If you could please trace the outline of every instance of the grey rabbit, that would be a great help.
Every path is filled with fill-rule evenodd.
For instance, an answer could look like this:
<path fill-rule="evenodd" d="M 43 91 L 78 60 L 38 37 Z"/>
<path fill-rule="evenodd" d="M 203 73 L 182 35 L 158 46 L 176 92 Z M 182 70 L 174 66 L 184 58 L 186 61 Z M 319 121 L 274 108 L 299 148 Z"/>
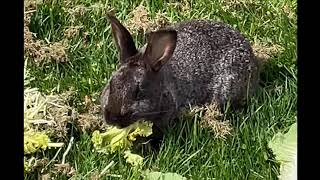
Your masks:
<path fill-rule="evenodd" d="M 132 37 L 129 32 L 114 15 L 108 14 L 107 16 L 110 23 L 114 41 L 119 53 L 120 66 L 113 74 L 101 95 L 101 105 L 103 118 L 107 124 L 125 127 L 142 118 L 149 120 L 159 129 L 167 128 L 177 117 L 182 108 L 191 105 L 203 106 L 214 102 L 221 108 L 228 102 L 235 107 L 242 105 L 245 100 L 254 93 L 259 81 L 259 64 L 248 41 L 240 33 L 224 23 L 205 20 L 192 20 L 176 24 L 147 34 L 147 44 L 140 49 L 136 48 Z"/>

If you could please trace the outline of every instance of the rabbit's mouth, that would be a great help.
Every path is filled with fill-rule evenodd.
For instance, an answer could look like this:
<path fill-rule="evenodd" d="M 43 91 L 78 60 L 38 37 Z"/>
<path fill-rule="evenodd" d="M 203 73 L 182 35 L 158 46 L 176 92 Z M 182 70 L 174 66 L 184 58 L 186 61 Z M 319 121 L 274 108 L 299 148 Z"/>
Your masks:
<path fill-rule="evenodd" d="M 158 111 L 154 112 L 137 112 L 132 114 L 133 117 L 142 117 L 149 116 L 160 115 L 160 114 L 168 112 L 169 111 Z"/>
<path fill-rule="evenodd" d="M 169 111 L 156 111 L 152 112 L 136 112 L 131 115 L 131 119 L 134 121 L 136 121 L 140 119 L 151 120 L 158 118 L 158 117 L 163 115 L 164 114 L 168 112 Z"/>
<path fill-rule="evenodd" d="M 152 112 L 139 112 L 129 113 L 125 115 L 121 116 L 119 116 L 106 112 L 105 113 L 106 122 L 111 125 L 119 126 L 120 128 L 124 128 L 137 121 L 141 119 L 149 120 L 151 121 L 164 114 L 168 112 L 169 111 L 156 111 Z"/>
<path fill-rule="evenodd" d="M 128 113 L 124 115 L 120 115 L 115 113 L 112 113 L 108 111 L 104 111 L 104 116 L 105 114 L 104 118 L 107 123 L 108 124 L 117 126 L 123 128 L 128 126 L 132 123 L 131 114 L 132 113 Z"/>

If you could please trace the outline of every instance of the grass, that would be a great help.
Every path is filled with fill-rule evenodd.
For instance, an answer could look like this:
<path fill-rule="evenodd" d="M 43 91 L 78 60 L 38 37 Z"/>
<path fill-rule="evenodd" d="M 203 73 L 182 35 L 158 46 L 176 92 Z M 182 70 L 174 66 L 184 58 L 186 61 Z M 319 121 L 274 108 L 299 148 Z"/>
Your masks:
<path fill-rule="evenodd" d="M 36 40 L 41 40 L 52 43 L 57 42 L 66 42 L 66 54 L 68 58 L 67 62 L 50 61 L 41 63 L 33 63 L 34 58 L 26 56 L 30 76 L 34 78 L 30 83 L 30 87 L 37 87 L 42 92 L 47 94 L 51 92 L 62 93 L 73 87 L 76 91 L 76 96 L 72 105 L 81 112 L 87 111 L 83 104 L 86 95 L 95 96 L 102 90 L 112 73 L 117 67 L 117 52 L 113 43 L 110 30 L 105 14 L 107 10 L 114 9 L 118 18 L 123 22 L 129 19 L 128 14 L 141 3 L 145 6 L 151 19 L 155 18 L 157 12 L 165 12 L 168 19 L 172 22 L 176 22 L 196 18 L 209 19 L 226 22 L 239 30 L 253 43 L 264 44 L 262 49 L 277 45 L 283 49 L 270 53 L 261 77 L 261 86 L 256 96 L 249 100 L 248 107 L 237 112 L 226 111 L 225 117 L 232 123 L 232 135 L 225 140 L 213 138 L 212 134 L 206 129 L 200 127 L 196 118 L 179 122 L 176 128 L 166 133 L 163 143 L 158 152 L 143 148 L 139 151 L 146 157 L 143 169 L 148 169 L 166 172 L 176 172 L 188 178 L 199 179 L 276 179 L 279 171 L 279 167 L 267 146 L 268 142 L 276 132 L 287 130 L 289 125 L 296 121 L 297 105 L 296 30 L 296 10 L 297 2 L 293 0 L 273 0 L 269 1 L 259 0 L 228 0 L 210 1 L 206 0 L 188 1 L 183 1 L 179 4 L 166 4 L 167 1 L 141 1 L 89 0 L 64 1 L 60 0 L 49 0 L 37 5 L 36 11 L 32 13 L 29 26 L 30 31 L 36 34 Z M 76 174 L 71 179 L 90 179 L 93 172 L 101 172 L 112 160 L 116 163 L 108 170 L 107 174 L 121 175 L 121 178 L 106 175 L 101 179 L 142 179 L 141 171 L 133 168 L 128 165 L 120 154 L 110 155 L 103 155 L 92 152 L 93 147 L 90 138 L 91 132 L 78 134 L 78 130 L 74 129 L 69 132 L 71 136 L 77 137 L 66 159 L 76 170 Z M 64 34 L 65 30 L 79 25 L 79 30 L 71 37 Z M 142 34 L 135 33 L 133 36 L 139 46 L 144 42 Z M 50 150 L 44 154 L 50 159 L 55 155 L 56 150 Z M 25 177 L 25 179 L 36 179 L 40 174 L 34 173 Z M 69 179 L 64 173 L 57 175 L 56 179 Z M 56 159 L 62 160 L 62 152 Z"/>

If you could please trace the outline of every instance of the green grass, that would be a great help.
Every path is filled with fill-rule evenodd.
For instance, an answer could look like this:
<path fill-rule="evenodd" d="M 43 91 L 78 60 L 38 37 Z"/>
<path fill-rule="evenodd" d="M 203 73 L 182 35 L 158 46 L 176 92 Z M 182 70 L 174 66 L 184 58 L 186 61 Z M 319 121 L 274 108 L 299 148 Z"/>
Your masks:
<path fill-rule="evenodd" d="M 297 107 L 296 29 L 296 10 L 297 2 L 292 0 L 273 0 L 269 1 L 257 0 L 250 4 L 248 0 L 237 0 L 242 3 L 233 5 L 228 10 L 224 10 L 228 1 L 212 1 L 204 0 L 190 1 L 190 9 L 184 12 L 163 3 L 167 1 L 147 1 L 143 3 L 153 18 L 158 10 L 165 12 L 174 21 L 179 21 L 196 18 L 211 19 L 226 22 L 241 31 L 252 43 L 256 41 L 264 42 L 270 45 L 276 44 L 282 46 L 284 50 L 271 56 L 261 77 L 261 87 L 256 96 L 249 100 L 248 107 L 237 112 L 227 111 L 225 115 L 232 122 L 233 132 L 231 136 L 225 140 L 215 139 L 207 130 L 200 128 L 196 119 L 181 121 L 175 129 L 166 133 L 163 143 L 158 152 L 152 151 L 147 148 L 143 148 L 139 151 L 146 157 L 143 169 L 150 169 L 165 172 L 175 172 L 192 179 L 276 179 L 279 168 L 267 146 L 268 142 L 276 132 L 287 130 L 288 126 L 296 121 Z M 39 88 L 43 93 L 50 93 L 54 87 L 57 93 L 64 92 L 73 86 L 77 91 L 74 105 L 80 111 L 84 111 L 82 104 L 85 95 L 93 95 L 101 91 L 111 74 L 117 67 L 117 52 L 113 43 L 109 26 L 104 13 L 105 9 L 112 7 L 116 10 L 118 18 L 122 21 L 126 19 L 129 12 L 139 5 L 141 1 L 91 0 L 82 0 L 72 1 L 68 8 L 63 0 L 52 0 L 38 6 L 37 11 L 33 13 L 29 29 L 36 34 L 38 39 L 48 39 L 51 43 L 64 39 L 63 30 L 69 26 L 83 26 L 79 34 L 70 40 L 68 52 L 69 61 L 65 63 L 51 63 L 38 66 L 32 63 L 32 59 L 28 59 L 28 68 L 35 79 L 31 82 L 31 86 Z M 93 147 L 90 138 L 90 134 L 82 134 L 77 139 L 66 159 L 76 169 L 77 173 L 74 179 L 89 179 L 91 171 L 101 171 L 113 160 L 117 163 L 108 170 L 108 174 L 117 174 L 123 176 L 119 178 L 105 176 L 103 179 L 141 179 L 141 171 L 132 168 L 128 165 L 120 154 L 110 155 L 103 155 L 92 152 Z M 77 16 L 73 22 L 71 15 L 63 9 L 73 8 L 77 5 L 83 5 L 89 9 L 81 16 Z M 137 44 L 141 45 L 144 40 L 141 35 L 133 34 Z M 103 9 L 92 8 L 93 3 L 102 2 Z M 291 18 L 284 9 L 284 5 L 290 8 L 294 16 Z M 38 174 L 32 174 L 25 179 L 35 179 Z M 52 158 L 55 152 L 50 150 L 47 156 Z M 57 179 L 69 179 L 63 175 L 60 175 Z M 101 48 L 97 47 L 97 43 L 101 43 Z M 63 158 L 61 153 L 58 160 Z"/>

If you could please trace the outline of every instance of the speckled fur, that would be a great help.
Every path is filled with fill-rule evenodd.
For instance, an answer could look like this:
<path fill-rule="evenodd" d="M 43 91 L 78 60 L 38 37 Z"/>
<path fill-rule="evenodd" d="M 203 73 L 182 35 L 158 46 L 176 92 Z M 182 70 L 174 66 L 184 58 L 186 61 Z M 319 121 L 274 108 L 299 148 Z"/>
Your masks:
<path fill-rule="evenodd" d="M 112 83 L 108 83 L 102 94 L 101 102 L 103 109 L 103 113 L 107 112 L 118 112 L 113 115 L 120 115 L 114 120 L 109 120 L 105 115 L 105 120 L 111 124 L 121 125 L 125 126 L 133 122 L 127 114 L 134 112 L 156 112 L 165 111 L 165 113 L 147 117 L 159 127 L 162 128 L 167 127 L 170 122 L 177 117 L 178 112 L 184 107 L 190 104 L 200 106 L 211 103 L 217 103 L 221 108 L 229 99 L 232 104 L 237 106 L 253 93 L 257 86 L 259 77 L 258 64 L 251 47 L 248 41 L 237 31 L 222 23 L 202 20 L 195 20 L 187 22 L 183 22 L 167 28 L 177 30 L 177 40 L 175 50 L 170 60 L 156 73 L 150 73 L 144 66 L 141 59 L 144 52 L 144 47 L 138 53 L 121 66 L 113 75 L 111 79 Z M 136 101 L 132 95 L 137 86 L 142 90 L 143 97 Z M 111 88 L 113 92 L 109 92 Z"/>
<path fill-rule="evenodd" d="M 227 100 L 231 100 L 233 104 L 245 99 L 247 95 L 250 95 L 257 85 L 258 79 L 258 64 L 253 54 L 250 44 L 239 32 L 234 30 L 227 25 L 216 22 L 211 22 L 200 20 L 177 24 L 174 28 L 178 33 L 178 39 L 176 48 L 172 58 L 163 70 L 163 73 L 170 73 L 172 77 L 166 81 L 175 86 L 170 88 L 172 93 L 175 94 L 178 106 L 184 106 L 188 103 L 200 105 L 213 102 L 218 103 L 220 106 L 225 104 Z M 248 87 L 249 84 L 253 88 Z M 248 90 L 251 91 L 247 94 Z"/>

